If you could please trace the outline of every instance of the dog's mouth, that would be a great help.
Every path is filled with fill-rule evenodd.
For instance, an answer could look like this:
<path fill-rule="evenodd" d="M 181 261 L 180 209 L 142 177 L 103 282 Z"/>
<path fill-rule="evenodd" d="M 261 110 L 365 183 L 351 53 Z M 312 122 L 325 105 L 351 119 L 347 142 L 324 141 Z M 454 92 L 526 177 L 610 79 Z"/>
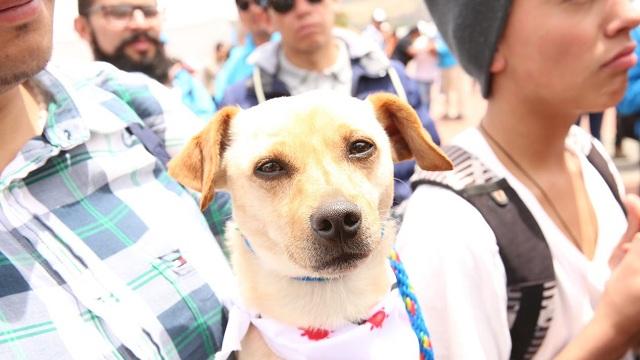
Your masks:
<path fill-rule="evenodd" d="M 357 266 L 359 262 L 365 259 L 369 256 L 369 252 L 344 252 L 344 253 L 326 260 L 320 262 L 314 265 L 314 270 L 317 271 L 333 271 L 331 272 L 349 270 Z"/>

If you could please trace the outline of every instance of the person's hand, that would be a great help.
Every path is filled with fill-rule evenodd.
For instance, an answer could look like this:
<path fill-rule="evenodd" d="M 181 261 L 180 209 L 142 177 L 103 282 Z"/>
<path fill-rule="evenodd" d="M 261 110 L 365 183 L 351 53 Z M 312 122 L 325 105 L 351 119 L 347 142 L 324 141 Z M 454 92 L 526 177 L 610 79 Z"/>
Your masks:
<path fill-rule="evenodd" d="M 607 283 L 593 318 L 577 336 L 556 356 L 554 360 L 577 359 L 619 359 L 631 348 L 638 344 L 640 337 L 640 243 L 638 233 L 640 226 L 640 198 L 634 195 L 630 195 L 624 200 L 628 215 L 628 228 L 610 258 L 609 263 L 613 273 Z"/>
<path fill-rule="evenodd" d="M 612 268 L 612 275 L 606 285 L 604 292 L 596 310 L 595 317 L 617 334 L 622 339 L 626 339 L 629 345 L 636 345 L 640 335 L 640 237 L 638 233 L 640 225 L 640 198 L 632 194 L 625 199 L 628 212 L 628 227 L 626 232 L 611 257 L 609 263 Z"/>
<path fill-rule="evenodd" d="M 609 265 L 613 271 L 621 262 L 628 250 L 631 243 L 636 239 L 640 239 L 640 197 L 629 194 L 623 201 L 627 211 L 628 228 L 616 248 L 613 252 L 609 260 Z"/>

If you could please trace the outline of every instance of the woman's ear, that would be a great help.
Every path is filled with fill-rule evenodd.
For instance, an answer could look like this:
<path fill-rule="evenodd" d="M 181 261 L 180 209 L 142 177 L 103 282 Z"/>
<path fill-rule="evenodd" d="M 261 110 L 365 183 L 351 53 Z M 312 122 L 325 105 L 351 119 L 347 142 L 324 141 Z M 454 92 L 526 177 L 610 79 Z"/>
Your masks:
<path fill-rule="evenodd" d="M 501 72 L 505 70 L 507 65 L 507 62 L 501 47 L 499 46 L 498 46 L 494 55 L 490 69 L 491 74 L 496 74 Z"/>

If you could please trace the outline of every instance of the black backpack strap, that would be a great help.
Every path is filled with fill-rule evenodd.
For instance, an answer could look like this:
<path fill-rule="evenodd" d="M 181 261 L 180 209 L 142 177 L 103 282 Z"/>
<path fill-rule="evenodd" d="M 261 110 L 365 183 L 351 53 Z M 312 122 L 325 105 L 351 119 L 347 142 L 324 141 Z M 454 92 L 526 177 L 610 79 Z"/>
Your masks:
<path fill-rule="evenodd" d="M 291 94 L 285 83 L 280 80 L 274 75 L 257 66 L 255 66 L 252 72 L 252 76 L 245 81 L 246 92 L 255 98 L 257 104 L 261 103 L 267 100 L 274 98 L 291 96 Z"/>
<path fill-rule="evenodd" d="M 136 122 L 129 124 L 126 128 L 129 133 L 135 136 L 152 155 L 162 163 L 166 169 L 167 164 L 171 157 L 167 152 L 165 146 L 163 139 L 150 129 Z"/>
<path fill-rule="evenodd" d="M 590 162 L 599 173 L 604 180 L 611 191 L 614 197 L 621 207 L 626 217 L 627 211 L 622 200 L 621 195 L 614 176 L 609 167 L 609 164 L 606 159 L 604 155 L 600 152 L 593 142 L 592 145 L 587 156 L 588 161 Z"/>
<path fill-rule="evenodd" d="M 420 170 L 415 173 L 411 182 L 414 189 L 422 184 L 431 184 L 450 189 L 469 202 L 477 209 L 494 232 L 507 277 L 508 315 L 512 342 L 511 359 L 529 359 L 537 352 L 545 336 L 551 321 L 553 297 L 555 293 L 555 274 L 550 250 L 542 232 L 531 213 L 507 181 L 497 176 L 477 158 L 458 146 L 444 146 L 443 150 L 454 164 L 454 170 L 447 172 L 428 172 Z"/>
<path fill-rule="evenodd" d="M 555 276 L 551 253 L 541 230 L 529 210 L 504 178 L 496 182 L 480 187 L 472 187 L 463 191 L 462 196 L 479 210 L 495 234 L 501 258 L 505 268 L 507 279 L 508 311 L 510 319 L 510 330 L 512 342 L 511 359 L 530 359 L 539 348 L 549 327 L 551 318 L 551 300 L 555 292 Z"/>

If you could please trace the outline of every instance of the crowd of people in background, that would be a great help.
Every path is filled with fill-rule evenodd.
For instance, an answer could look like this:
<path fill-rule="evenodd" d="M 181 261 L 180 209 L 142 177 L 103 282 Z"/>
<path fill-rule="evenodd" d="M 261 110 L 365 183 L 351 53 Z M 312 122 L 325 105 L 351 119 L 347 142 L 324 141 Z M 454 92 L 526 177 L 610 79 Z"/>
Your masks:
<path fill-rule="evenodd" d="M 476 109 L 469 109 L 468 99 L 479 95 L 477 83 L 461 68 L 432 20 L 420 20 L 415 23 L 391 22 L 384 8 L 374 8 L 371 12 L 370 22 L 362 27 L 348 26 L 349 31 L 361 33 L 362 37 L 376 44 L 388 58 L 400 61 L 405 67 L 408 76 L 417 82 L 422 102 L 428 105 L 434 120 L 458 120 L 467 118 L 465 113 Z M 237 2 L 239 22 L 235 30 L 237 41 L 233 42 L 228 38 L 216 42 L 212 58 L 201 72 L 201 76 L 205 85 L 216 104 L 220 104 L 228 86 L 248 76 L 252 67 L 248 58 L 256 47 L 270 40 L 276 42 L 280 41 L 280 34 L 269 24 L 266 8 L 266 2 L 255 1 Z M 638 139 L 638 127 L 634 119 L 629 120 L 625 103 L 630 101 L 625 99 L 617 110 L 613 154 L 615 158 L 625 158 L 622 146 L 623 138 Z M 600 140 L 604 112 L 595 112 L 584 115 L 591 133 L 595 138 Z M 436 102 L 431 104 L 433 96 Z"/>
<path fill-rule="evenodd" d="M 433 90 L 435 95 L 442 98 L 442 113 L 438 118 L 458 120 L 464 118 L 465 100 L 472 88 L 470 78 L 463 72 L 432 21 L 421 20 L 416 23 L 392 25 L 385 10 L 381 8 L 374 8 L 371 13 L 371 21 L 362 28 L 350 26 L 346 30 L 356 33 L 361 32 L 362 38 L 373 42 L 390 59 L 398 60 L 405 66 L 408 76 L 419 84 L 422 102 L 429 106 Z M 239 22 L 235 33 L 239 34 L 238 39 L 233 46 L 229 39 L 216 42 L 212 58 L 202 71 L 203 81 L 217 104 L 221 103 L 225 91 L 228 86 L 247 77 L 252 67 L 248 58 L 255 48 L 270 40 L 276 42 L 280 42 L 280 33 L 273 29 L 266 11 L 266 2 L 237 2 Z"/>
<path fill-rule="evenodd" d="M 163 25 L 162 9 L 152 6 L 131 7 L 125 3 L 118 6 L 89 7 L 90 1 L 79 1 L 79 14 L 74 24 L 76 31 L 89 45 L 96 60 L 108 62 L 125 71 L 139 71 L 172 88 L 182 97 L 182 101 L 200 117 L 208 119 L 222 102 L 227 88 L 251 75 L 254 61 L 248 59 L 256 48 L 268 42 L 280 43 L 280 32 L 274 29 L 267 11 L 268 1 L 236 1 L 239 20 L 232 32 L 235 39 L 218 39 L 203 69 L 195 69 L 175 56 L 167 54 L 161 34 Z M 477 96 L 477 84 L 464 72 L 431 20 L 420 20 L 415 23 L 393 23 L 384 8 L 376 8 L 371 11 L 370 22 L 362 27 L 348 26 L 347 31 L 358 33 L 381 49 L 386 56 L 402 63 L 408 76 L 418 84 L 421 100 L 429 109 L 431 117 L 437 120 L 464 120 L 469 107 L 467 99 Z M 617 158 L 625 157 L 622 145 L 624 138 L 638 139 L 638 128 L 629 99 L 636 90 L 632 89 L 617 109 L 613 155 Z M 604 112 L 585 113 L 591 133 L 596 139 L 600 139 Z M 345 26 L 336 21 L 335 26 Z M 438 101 L 432 103 L 432 96 Z"/>

